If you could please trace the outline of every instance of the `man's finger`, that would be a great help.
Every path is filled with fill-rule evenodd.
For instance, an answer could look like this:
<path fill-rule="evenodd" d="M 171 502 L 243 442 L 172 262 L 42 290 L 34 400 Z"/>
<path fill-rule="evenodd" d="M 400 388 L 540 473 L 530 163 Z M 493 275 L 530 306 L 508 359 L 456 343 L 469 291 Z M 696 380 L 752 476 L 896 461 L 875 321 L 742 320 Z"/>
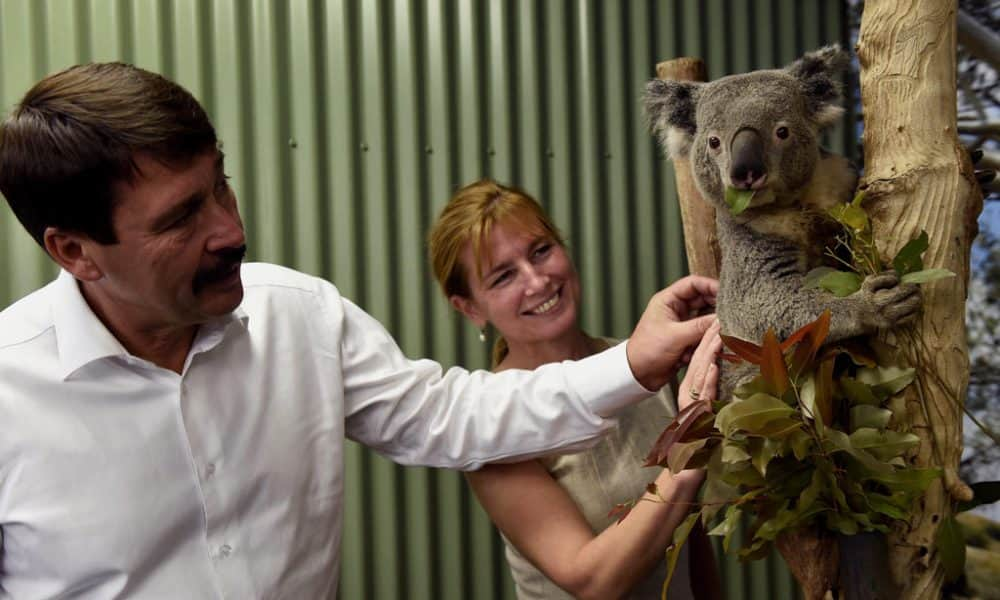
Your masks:
<path fill-rule="evenodd" d="M 706 331 L 718 320 L 716 314 L 710 314 L 692 318 L 672 325 L 673 334 L 678 337 L 678 345 L 683 346 L 691 346 L 695 344 L 704 336 Z"/>
<path fill-rule="evenodd" d="M 692 275 L 681 278 L 665 289 L 677 298 L 687 302 L 699 297 L 713 300 L 711 301 L 714 305 L 714 300 L 718 294 L 719 285 L 717 280 L 707 277 L 695 275 Z"/>

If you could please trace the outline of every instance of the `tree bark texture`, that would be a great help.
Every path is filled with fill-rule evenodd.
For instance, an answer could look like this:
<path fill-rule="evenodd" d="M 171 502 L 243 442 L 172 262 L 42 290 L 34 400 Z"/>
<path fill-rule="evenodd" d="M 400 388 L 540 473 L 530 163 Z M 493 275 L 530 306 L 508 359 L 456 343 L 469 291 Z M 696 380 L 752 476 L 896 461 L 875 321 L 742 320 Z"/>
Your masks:
<path fill-rule="evenodd" d="M 685 241 L 685 247 L 690 273 L 718 278 L 721 255 L 715 230 L 715 212 L 711 204 L 703 199 L 695 184 L 688 159 L 674 157 L 673 163 Z M 712 547 L 706 532 L 699 522 L 689 536 L 689 548 L 691 556 L 690 575 L 694 597 L 700 600 L 720 600 L 722 596 L 721 582 Z M 681 57 L 658 63 L 656 67 L 657 76 L 662 79 L 690 81 L 706 81 L 707 71 L 703 61 L 696 58 Z"/>
<path fill-rule="evenodd" d="M 715 229 L 715 211 L 711 204 L 703 199 L 695 184 L 691 171 L 690 162 L 687 158 L 673 157 L 673 162 L 679 202 L 682 217 L 686 251 L 690 273 L 718 279 L 721 256 Z M 705 81 L 707 76 L 706 68 L 702 60 L 696 58 L 680 57 L 656 64 L 657 76 L 661 79 L 685 81 Z"/>
<path fill-rule="evenodd" d="M 874 237 L 885 260 L 925 229 L 931 245 L 924 255 L 924 268 L 947 268 L 958 276 L 923 285 L 924 308 L 916 324 L 889 339 L 905 352 L 910 363 L 918 369 L 917 385 L 908 387 L 895 408 L 898 429 L 913 431 L 922 441 L 909 460 L 914 466 L 941 466 L 945 476 L 933 483 L 915 508 L 913 518 L 890 535 L 890 569 L 905 599 L 939 598 L 944 576 L 933 542 L 940 521 L 951 514 L 955 499 L 971 497 L 971 491 L 956 475 L 962 448 L 962 406 L 968 381 L 969 364 L 964 320 L 971 244 L 977 232 L 976 220 L 982 207 L 982 197 L 975 182 L 972 166 L 956 135 L 956 0 L 868 0 L 865 4 L 857 50 L 861 68 L 861 94 L 864 123 L 865 204 L 873 220 Z"/>

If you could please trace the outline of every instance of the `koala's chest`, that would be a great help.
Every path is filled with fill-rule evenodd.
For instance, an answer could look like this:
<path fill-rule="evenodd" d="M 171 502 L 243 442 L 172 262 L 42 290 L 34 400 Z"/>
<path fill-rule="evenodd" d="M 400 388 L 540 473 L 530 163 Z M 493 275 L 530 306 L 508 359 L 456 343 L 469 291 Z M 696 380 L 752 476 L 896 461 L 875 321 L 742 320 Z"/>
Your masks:
<path fill-rule="evenodd" d="M 756 215 L 743 224 L 747 235 L 737 237 L 736 244 L 744 247 L 739 250 L 739 254 L 752 260 L 782 259 L 791 256 L 795 256 L 800 269 L 805 270 L 818 266 L 823 263 L 828 248 L 833 248 L 836 244 L 836 237 L 839 227 L 834 221 L 822 213 L 806 209 L 786 209 Z M 748 253 L 746 250 L 746 246 L 751 246 L 759 251 Z"/>

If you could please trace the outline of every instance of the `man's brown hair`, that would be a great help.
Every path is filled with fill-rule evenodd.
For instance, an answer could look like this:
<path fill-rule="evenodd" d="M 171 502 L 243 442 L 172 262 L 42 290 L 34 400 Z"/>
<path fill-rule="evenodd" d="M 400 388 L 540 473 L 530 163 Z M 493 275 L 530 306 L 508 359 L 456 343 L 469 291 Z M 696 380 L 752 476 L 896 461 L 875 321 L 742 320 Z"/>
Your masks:
<path fill-rule="evenodd" d="M 122 181 L 133 182 L 140 173 L 135 162 L 136 155 L 143 152 L 168 165 L 182 167 L 199 154 L 217 146 L 216 133 L 203 108 L 187 90 L 160 75 L 123 63 L 94 63 L 76 66 L 48 76 L 31 88 L 0 127 L 0 189 L 17 218 L 44 249 L 44 232 L 49 226 L 85 234 L 99 243 L 111 244 L 117 241 L 112 224 L 113 184 Z"/>

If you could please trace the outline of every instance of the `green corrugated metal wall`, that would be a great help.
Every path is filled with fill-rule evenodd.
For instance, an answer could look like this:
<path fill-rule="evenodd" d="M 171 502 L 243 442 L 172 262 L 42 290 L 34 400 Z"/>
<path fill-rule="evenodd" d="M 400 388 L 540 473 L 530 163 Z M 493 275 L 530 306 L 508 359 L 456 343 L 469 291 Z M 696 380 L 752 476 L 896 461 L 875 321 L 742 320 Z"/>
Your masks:
<path fill-rule="evenodd" d="M 843 9 L 837 0 L 586 1 L 548 0 L 0 0 L 0 103 L 5 113 L 39 77 L 78 62 L 124 60 L 177 79 L 203 101 L 217 124 L 248 228 L 251 258 L 281 263 L 327 277 L 389 327 L 407 353 L 474 367 L 486 367 L 487 353 L 473 329 L 456 318 L 433 286 L 424 259 L 423 232 L 456 186 L 486 174 L 536 193 L 568 235 L 584 283 L 584 325 L 590 332 L 626 337 L 650 294 L 686 270 L 671 170 L 645 129 L 638 98 L 657 61 L 681 55 L 703 56 L 711 77 L 785 63 L 807 49 L 844 38 Z M 450 472 L 400 468 L 354 445 L 349 448 L 342 596 L 350 599 L 513 598 L 498 539 L 459 475 Z M 53 268 L 5 207 L 0 212 L 0 307 L 53 277 Z M 784 567 L 772 559 L 743 567 L 728 558 L 723 567 L 727 598 L 790 598 L 794 590 Z M 835 149 L 845 149 L 846 127 L 829 140 Z"/>

